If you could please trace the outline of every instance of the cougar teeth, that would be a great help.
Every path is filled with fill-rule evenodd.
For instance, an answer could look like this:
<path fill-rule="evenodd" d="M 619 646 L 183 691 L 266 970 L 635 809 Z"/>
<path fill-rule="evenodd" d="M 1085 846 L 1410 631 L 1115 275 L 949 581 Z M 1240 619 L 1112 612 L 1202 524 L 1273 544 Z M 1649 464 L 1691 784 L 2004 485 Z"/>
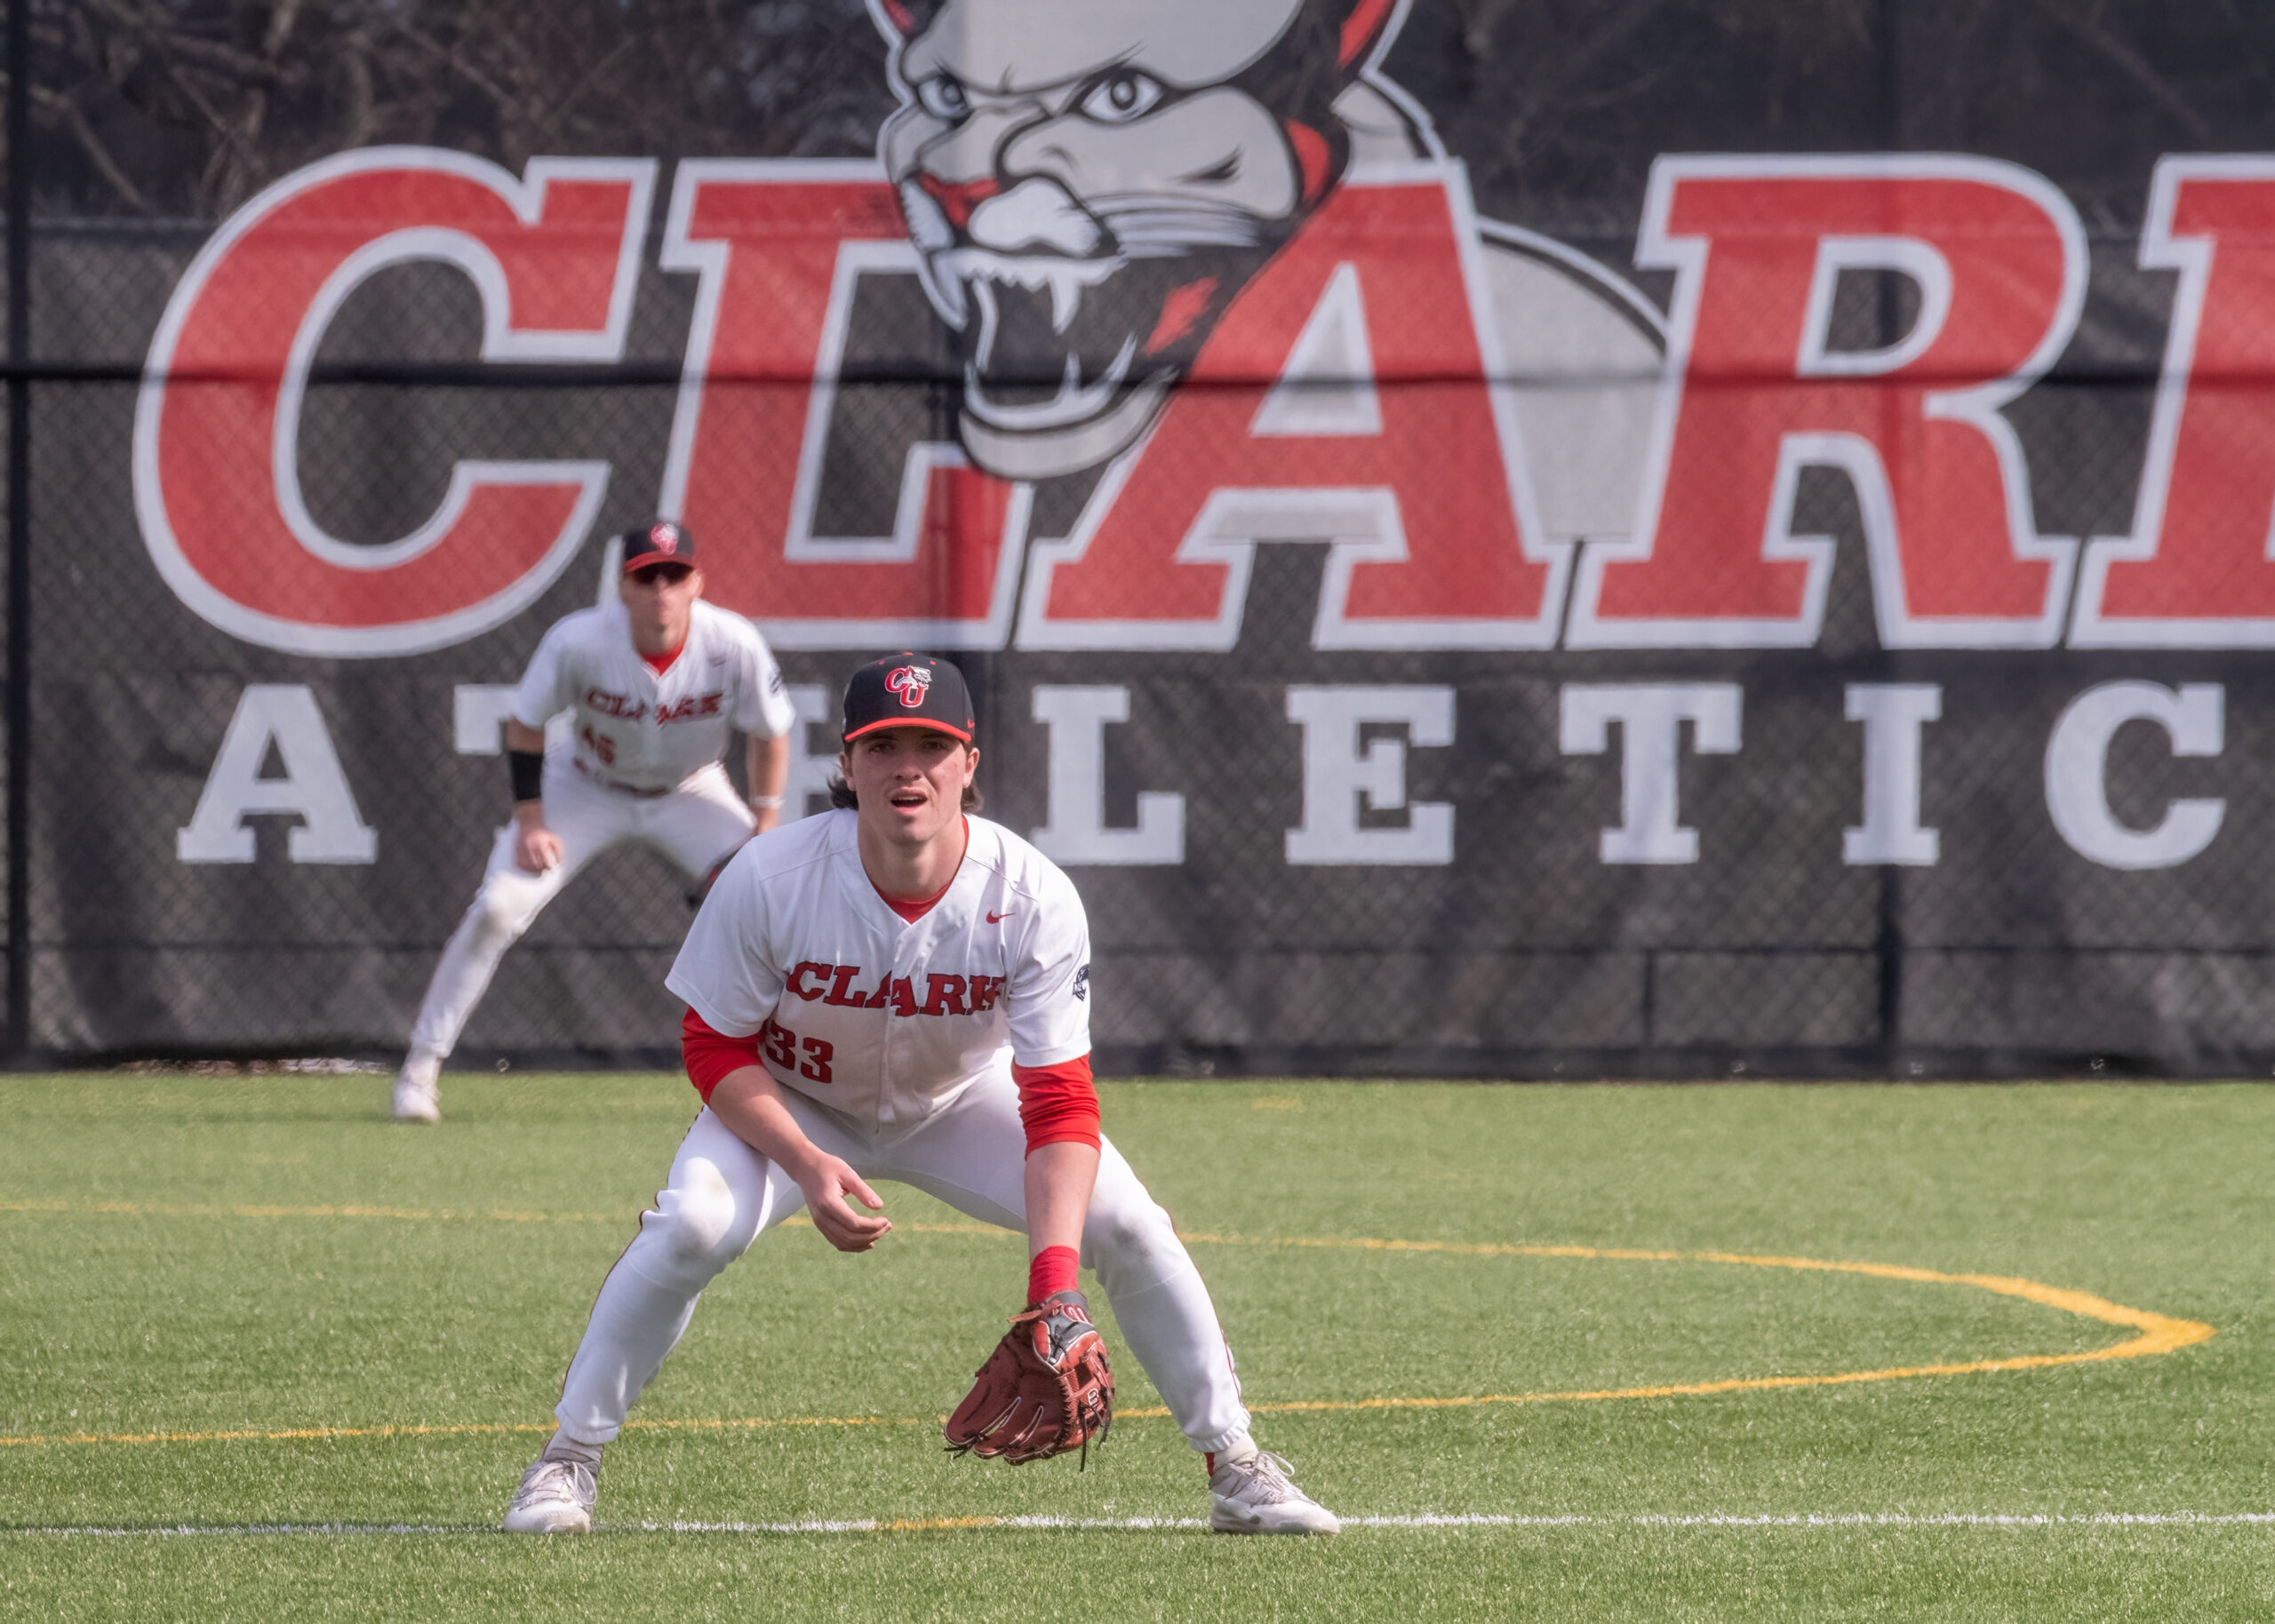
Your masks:
<path fill-rule="evenodd" d="M 976 366 L 966 366 L 966 409 L 983 420 L 1000 428 L 1031 432 L 1069 426 L 1093 418 L 1106 407 L 1125 381 L 1136 353 L 1137 340 L 1134 335 L 1126 338 L 1111 366 L 1097 379 L 1086 386 L 1081 383 L 1079 357 L 1067 354 L 1059 389 L 1051 400 L 1035 404 L 1014 406 L 998 404 L 987 400 Z"/>

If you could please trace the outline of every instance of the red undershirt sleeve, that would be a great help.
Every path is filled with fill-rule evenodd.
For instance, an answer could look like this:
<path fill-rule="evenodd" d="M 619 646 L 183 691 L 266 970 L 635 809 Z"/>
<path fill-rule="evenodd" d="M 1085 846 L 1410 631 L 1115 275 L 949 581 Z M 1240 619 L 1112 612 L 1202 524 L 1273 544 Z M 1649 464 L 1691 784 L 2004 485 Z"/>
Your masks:
<path fill-rule="evenodd" d="M 1019 1092 L 1019 1112 L 1026 1130 L 1027 1154 L 1045 1145 L 1058 1142 L 1082 1142 L 1098 1149 L 1101 1143 L 1099 1109 L 1088 1055 L 1053 1066 L 1031 1068 L 1014 1063 L 1012 1070 Z"/>
<path fill-rule="evenodd" d="M 736 1070 L 760 1064 L 757 1034 L 736 1039 L 713 1030 L 690 1007 L 683 1017 L 682 1026 L 682 1059 L 690 1081 L 706 1106 L 717 1085 Z"/>

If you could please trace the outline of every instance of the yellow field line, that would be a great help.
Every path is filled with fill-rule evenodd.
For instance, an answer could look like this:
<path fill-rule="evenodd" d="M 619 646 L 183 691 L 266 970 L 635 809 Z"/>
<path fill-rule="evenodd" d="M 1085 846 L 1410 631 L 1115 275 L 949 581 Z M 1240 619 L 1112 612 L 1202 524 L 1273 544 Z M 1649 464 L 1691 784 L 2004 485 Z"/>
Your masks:
<path fill-rule="evenodd" d="M 1920 1284 L 1964 1286 L 2139 1332 L 2134 1338 L 2097 1349 L 1868 1370 L 1591 1389 L 1441 1397 L 1383 1397 L 1361 1399 L 1262 1402 L 1248 1406 L 1262 1413 L 1451 1408 L 1713 1395 L 2033 1369 L 2165 1354 L 2203 1341 L 2216 1333 L 2213 1325 L 2120 1305 L 2093 1294 L 2016 1277 L 1951 1273 L 1901 1265 L 1723 1252 L 1342 1238 L 1281 1238 L 1190 1233 L 1181 1238 L 1193 1244 L 1596 1261 L 1704 1263 L 1856 1275 Z M 443 1220 L 485 1217 L 509 1222 L 622 1222 L 624 1214 L 554 1214 L 499 1211 L 483 1214 L 363 1206 L 204 1206 L 112 1202 L 70 1204 L 0 1202 L 0 1212 L 264 1217 L 334 1217 Z M 552 1423 L 528 1422 L 120 1434 L 0 1435 L 0 1445 L 201 1443 L 548 1432 Z M 627 1430 L 734 1430 L 793 1427 L 930 1426 L 946 1418 L 850 1417 L 628 1420 Z M 1010 1232 L 985 1223 L 898 1225 L 908 1231 L 1009 1238 Z M 1163 1418 L 1166 1408 L 1122 1410 L 1122 1419 Z"/>
<path fill-rule="evenodd" d="M 1716 1383 L 1581 1393 L 1498 1396 L 1491 1398 L 1357 1401 L 1346 1407 L 1374 1407 L 1407 1403 L 1449 1404 L 1542 1402 L 1548 1399 L 1643 1397 L 1894 1379 L 1911 1376 L 2021 1369 L 2167 1353 L 2207 1340 L 2216 1333 L 2211 1325 L 2127 1307 L 2098 1296 L 2016 1277 L 1951 1273 L 1901 1265 L 1723 1252 L 1400 1240 L 1361 1238 L 1260 1238 L 1196 1233 L 1181 1236 L 1189 1243 L 1298 1248 L 1449 1254 L 1455 1255 L 1710 1263 L 1855 1275 L 1924 1284 L 1963 1286 L 2035 1302 L 2077 1316 L 2138 1330 L 2138 1337 L 2087 1352 L 1810 1376 L 1749 1379 Z"/>

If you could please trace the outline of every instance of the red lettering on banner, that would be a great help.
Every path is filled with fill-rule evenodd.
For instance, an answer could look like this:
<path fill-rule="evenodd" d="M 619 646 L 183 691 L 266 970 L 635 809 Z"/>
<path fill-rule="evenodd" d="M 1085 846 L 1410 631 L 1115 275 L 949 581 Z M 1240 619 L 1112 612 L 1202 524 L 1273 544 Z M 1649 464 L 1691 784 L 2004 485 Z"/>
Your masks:
<path fill-rule="evenodd" d="M 2154 174 L 2140 252 L 2143 267 L 2180 272 L 2145 462 L 2130 536 L 2095 540 L 2087 548 L 2070 641 L 2083 647 L 2275 647 L 2275 562 L 2269 559 L 2271 521 L 2275 521 L 2275 157 L 2188 157 L 2161 159 Z"/>
<path fill-rule="evenodd" d="M 1863 514 L 1880 636 L 1888 647 L 2050 646 L 2056 639 L 2076 543 L 2037 535 L 2020 443 L 1999 409 L 2051 364 L 2073 329 L 2085 289 L 2084 238 L 2072 209 L 2041 176 L 1996 160 L 1895 155 L 1849 158 L 1663 158 L 1654 166 L 1637 262 L 1679 272 L 1651 482 L 1633 538 L 1588 545 L 1575 590 L 1569 646 L 1808 646 L 1816 641 L 1832 563 L 1832 538 L 1792 533 L 1793 497 L 1803 466 L 1832 466 L 1849 475 Z M 1880 350 L 1831 349 L 1834 293 L 1841 271 L 1901 271 L 1920 286 L 1920 314 L 1911 332 Z"/>
<path fill-rule="evenodd" d="M 1429 179 L 1349 180 L 1233 306 L 1146 439 L 1111 467 L 1068 539 L 1039 545 L 1018 634 L 1020 647 L 1232 648 L 1238 635 L 1255 545 L 1271 540 L 1332 542 L 1313 633 L 1318 648 L 1546 647 L 1553 641 L 1569 549 L 1545 544 L 1532 509 L 1513 415 L 1485 379 L 1499 361 L 1475 267 L 1476 231 L 1461 172 L 1449 166 Z"/>
<path fill-rule="evenodd" d="M 754 618 L 777 647 L 1002 647 L 1008 637 L 1025 523 L 1027 492 L 969 466 L 959 447 L 921 442 L 907 450 L 892 536 L 824 537 L 812 533 L 844 338 L 860 274 L 914 274 L 918 261 L 890 187 L 872 163 L 696 160 L 678 166 L 662 264 L 701 275 L 660 505 L 706 537 L 706 597 Z"/>
<path fill-rule="evenodd" d="M 298 471 L 299 417 L 309 366 L 333 313 L 356 287 L 384 267 L 412 260 L 449 262 L 467 273 L 483 296 L 484 361 L 614 361 L 621 355 L 655 167 L 651 160 L 532 160 L 523 180 L 480 159 L 435 149 L 381 147 L 347 153 L 299 171 L 244 205 L 206 244 L 176 288 L 148 353 L 134 429 L 133 489 L 143 539 L 166 583 L 200 616 L 237 637 L 269 647 L 327 657 L 395 655 L 446 646 L 490 628 L 533 601 L 572 557 L 595 515 L 609 477 L 606 461 L 459 461 L 439 510 L 411 535 L 379 546 L 346 543 L 325 533 L 305 507 Z"/>

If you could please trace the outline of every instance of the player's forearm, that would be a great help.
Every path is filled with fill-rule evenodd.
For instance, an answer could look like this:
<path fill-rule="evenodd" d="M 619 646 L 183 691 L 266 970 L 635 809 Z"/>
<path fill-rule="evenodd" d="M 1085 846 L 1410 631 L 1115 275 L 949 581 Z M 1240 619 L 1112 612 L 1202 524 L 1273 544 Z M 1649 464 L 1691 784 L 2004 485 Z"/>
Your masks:
<path fill-rule="evenodd" d="M 1080 1251 L 1082 1230 L 1099 1166 L 1100 1153 L 1095 1146 L 1077 1141 L 1064 1141 L 1037 1147 L 1026 1158 L 1024 1178 L 1031 1256 L 1052 1246 L 1064 1246 Z"/>
<path fill-rule="evenodd" d="M 802 1187 L 819 1154 L 792 1116 L 781 1096 L 779 1085 L 759 1065 L 738 1068 L 720 1081 L 710 1095 L 709 1108 L 732 1133 L 786 1171 Z"/>
<path fill-rule="evenodd" d="M 789 739 L 786 736 L 769 738 L 748 736 L 746 740 L 746 776 L 750 788 L 752 805 L 762 831 L 774 826 L 785 816 L 784 800 L 789 766 Z"/>

